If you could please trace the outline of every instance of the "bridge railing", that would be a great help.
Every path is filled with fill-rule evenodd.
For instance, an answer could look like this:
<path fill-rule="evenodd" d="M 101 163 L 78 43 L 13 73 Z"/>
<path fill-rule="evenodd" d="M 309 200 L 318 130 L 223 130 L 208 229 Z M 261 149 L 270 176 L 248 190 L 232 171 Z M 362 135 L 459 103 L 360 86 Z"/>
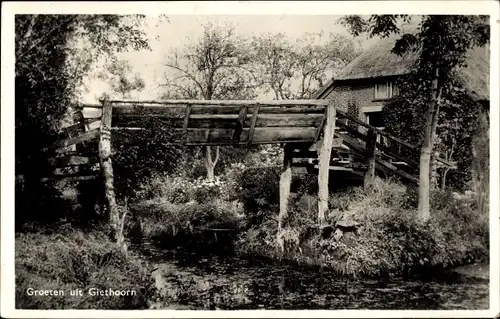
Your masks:
<path fill-rule="evenodd" d="M 313 142 L 317 140 L 325 114 L 326 106 L 329 101 L 319 100 L 301 100 L 275 101 L 187 100 L 138 101 L 118 100 L 104 101 L 112 106 L 112 130 L 139 129 L 144 128 L 146 118 L 153 118 L 157 120 L 165 120 L 178 138 L 170 142 L 174 144 L 197 145 L 244 145 L 274 143 L 292 143 Z M 84 112 L 89 121 L 99 118 L 102 113 L 102 105 L 92 105 L 84 108 Z"/>

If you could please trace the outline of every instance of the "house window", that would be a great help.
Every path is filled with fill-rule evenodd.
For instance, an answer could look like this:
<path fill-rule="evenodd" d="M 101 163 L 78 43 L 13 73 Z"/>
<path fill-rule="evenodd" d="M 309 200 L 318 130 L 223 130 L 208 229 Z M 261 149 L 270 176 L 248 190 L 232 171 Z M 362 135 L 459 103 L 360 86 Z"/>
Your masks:
<path fill-rule="evenodd" d="M 384 130 L 385 126 L 384 120 L 382 112 L 368 112 L 370 113 L 366 113 L 366 120 L 367 124 L 368 124 L 377 128 L 377 129 Z M 377 135 L 377 142 L 382 144 L 385 145 L 386 143 L 385 139 L 382 135 Z"/>
<path fill-rule="evenodd" d="M 375 84 L 374 88 L 375 96 L 375 100 L 380 100 L 389 99 L 398 94 L 399 94 L 399 89 L 396 84 L 392 81 L 387 81 L 387 82 Z"/>
<path fill-rule="evenodd" d="M 383 119 L 383 115 L 382 112 L 371 112 L 366 114 L 368 124 L 377 128 L 381 128 L 385 127 Z"/>

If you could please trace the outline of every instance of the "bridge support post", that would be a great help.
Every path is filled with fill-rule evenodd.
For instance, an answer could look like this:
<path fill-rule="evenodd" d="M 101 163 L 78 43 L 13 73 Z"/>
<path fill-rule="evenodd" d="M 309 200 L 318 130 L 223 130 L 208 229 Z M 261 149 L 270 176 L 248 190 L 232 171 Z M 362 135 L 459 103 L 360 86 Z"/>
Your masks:
<path fill-rule="evenodd" d="M 319 189 L 318 194 L 318 223 L 320 228 L 325 224 L 325 214 L 328 210 L 329 176 L 329 169 L 333 142 L 335 130 L 335 126 L 336 110 L 332 100 L 327 107 L 325 115 L 325 123 L 323 129 L 323 141 L 319 152 L 318 173 L 318 185 Z"/>
<path fill-rule="evenodd" d="M 120 220 L 118 208 L 116 201 L 114 189 L 114 180 L 111 156 L 111 131 L 112 105 L 107 101 L 103 101 L 103 106 L 100 130 L 99 151 L 100 166 L 104 182 L 104 192 L 107 212 L 107 218 L 113 232 L 113 237 L 121 247 L 123 241 L 123 237 L 120 231 Z"/>
<path fill-rule="evenodd" d="M 364 188 L 365 192 L 370 192 L 373 188 L 375 176 L 376 156 L 376 142 L 377 134 L 373 129 L 369 129 L 367 133 L 366 146 L 366 156 L 368 164 L 368 167 L 365 173 L 364 178 Z"/>
<path fill-rule="evenodd" d="M 285 144 L 284 149 L 284 155 L 283 166 L 281 171 L 279 188 L 280 192 L 280 204 L 278 220 L 277 243 L 282 254 L 284 251 L 284 243 L 282 237 L 282 223 L 287 214 L 288 204 L 290 193 L 292 173 L 292 169 L 291 167 L 293 156 L 293 149 L 290 144 Z"/>

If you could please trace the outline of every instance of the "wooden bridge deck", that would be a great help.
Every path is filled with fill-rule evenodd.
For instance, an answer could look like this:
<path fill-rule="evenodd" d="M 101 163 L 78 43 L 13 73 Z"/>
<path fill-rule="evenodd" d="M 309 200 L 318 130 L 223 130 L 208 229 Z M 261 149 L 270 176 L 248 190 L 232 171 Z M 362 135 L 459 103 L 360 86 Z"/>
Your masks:
<path fill-rule="evenodd" d="M 170 142 L 174 144 L 195 145 L 242 145 L 280 143 L 296 143 L 313 142 L 317 140 L 328 101 L 316 100 L 282 101 L 257 102 L 253 101 L 189 101 L 176 100 L 172 101 L 110 101 L 113 107 L 112 120 L 112 130 L 119 130 L 142 129 L 147 123 L 143 120 L 153 118 L 171 127 L 173 138 Z M 86 118 L 99 120 L 102 114 L 102 105 L 86 105 L 83 110 Z"/>

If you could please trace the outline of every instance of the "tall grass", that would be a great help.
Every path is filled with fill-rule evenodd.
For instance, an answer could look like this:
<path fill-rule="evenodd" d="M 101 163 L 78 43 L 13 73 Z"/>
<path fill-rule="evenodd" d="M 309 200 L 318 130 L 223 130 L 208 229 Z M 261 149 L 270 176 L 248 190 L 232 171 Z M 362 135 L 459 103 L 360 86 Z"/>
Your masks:
<path fill-rule="evenodd" d="M 155 293 L 153 282 L 146 264 L 135 257 L 125 255 L 103 232 L 95 231 L 84 233 L 80 230 L 68 229 L 59 229 L 57 233 L 20 233 L 16 235 L 15 246 L 16 304 L 16 308 L 22 309 L 148 309 L 148 301 Z M 100 296 L 92 296 L 86 292 L 91 288 L 127 290 L 134 290 L 137 295 L 108 297 Z M 28 288 L 39 290 L 65 290 L 65 296 L 30 296 L 26 293 Z M 73 289 L 83 289 L 83 296 L 70 296 L 69 291 Z"/>

